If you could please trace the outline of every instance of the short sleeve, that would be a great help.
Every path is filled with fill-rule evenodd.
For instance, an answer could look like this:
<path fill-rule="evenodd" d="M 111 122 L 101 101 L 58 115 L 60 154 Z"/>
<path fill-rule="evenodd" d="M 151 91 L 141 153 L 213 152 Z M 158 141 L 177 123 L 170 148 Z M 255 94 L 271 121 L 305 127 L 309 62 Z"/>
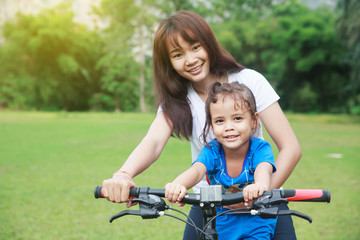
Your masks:
<path fill-rule="evenodd" d="M 276 168 L 274 158 L 273 152 L 270 144 L 264 140 L 260 139 L 253 138 L 251 145 L 251 152 L 252 154 L 251 158 L 250 169 L 254 171 L 259 164 L 263 162 L 267 162 L 271 164 L 273 167 L 273 173 L 276 172 Z"/>
<path fill-rule="evenodd" d="M 217 163 L 220 161 L 220 152 L 219 150 L 220 146 L 218 142 L 215 142 L 213 141 L 211 142 L 203 148 L 198 157 L 194 162 L 200 162 L 204 164 L 206 166 L 207 172 L 208 173 L 212 174 L 218 171 Z"/>

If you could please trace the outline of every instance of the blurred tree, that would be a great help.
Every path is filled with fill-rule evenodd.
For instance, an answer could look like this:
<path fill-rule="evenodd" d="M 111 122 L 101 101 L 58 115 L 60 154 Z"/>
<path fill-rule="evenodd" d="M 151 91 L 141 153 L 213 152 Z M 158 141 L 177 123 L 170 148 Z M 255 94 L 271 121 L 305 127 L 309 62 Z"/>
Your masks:
<path fill-rule="evenodd" d="M 348 87 L 352 97 L 349 102 L 350 108 L 352 113 L 360 114 L 360 1 L 356 0 L 339 0 L 337 6 L 337 7 L 340 12 L 340 16 L 337 22 L 337 28 L 339 35 L 345 42 L 347 47 L 348 53 L 345 59 L 352 67 L 351 72 L 351 81 Z"/>
<path fill-rule="evenodd" d="M 344 47 L 336 36 L 334 29 L 335 14 L 325 8 L 311 10 L 297 1 L 291 0 L 284 3 L 271 5 L 271 12 L 265 6 L 261 15 L 254 11 L 247 13 L 245 18 L 240 21 L 230 18 L 217 27 L 218 38 L 225 48 L 229 50 L 239 62 L 248 67 L 256 69 L 265 75 L 277 90 L 281 97 L 280 102 L 285 109 L 297 111 L 346 111 L 345 102 L 347 98 L 347 66 L 341 62 L 344 51 Z"/>
<path fill-rule="evenodd" d="M 276 25 L 275 30 L 271 37 L 274 50 L 282 54 L 281 58 L 285 60 L 285 65 L 281 68 L 282 74 L 279 78 L 279 91 L 283 98 L 282 104 L 288 104 L 289 108 L 295 111 L 302 111 L 312 109 L 316 111 L 320 111 L 347 112 L 346 104 L 348 93 L 346 88 L 348 84 L 348 66 L 340 62 L 345 52 L 344 46 L 339 40 L 336 35 L 334 27 L 336 15 L 327 8 L 310 9 L 301 4 L 296 1 L 291 1 L 287 4 L 277 6 L 274 10 L 272 14 L 276 20 Z M 304 103 L 302 93 L 306 90 L 316 98 Z M 268 55 L 270 63 L 278 60 L 269 55 Z M 273 71 L 277 71 L 276 67 Z"/>
<path fill-rule="evenodd" d="M 85 26 L 72 22 L 73 14 L 68 5 L 62 4 L 55 8 L 43 11 L 37 16 L 18 14 L 14 21 L 6 23 L 3 28 L 3 36 L 6 41 L 1 47 L 0 59 L 2 63 L 0 67 L 0 99 L 3 105 L 24 108 L 48 109 L 83 110 L 88 109 L 89 105 L 88 100 L 99 87 L 98 82 L 100 72 L 95 70 L 95 64 L 100 55 L 98 48 L 102 43 L 96 34 L 87 30 Z"/>
<path fill-rule="evenodd" d="M 150 0 L 146 1 L 142 0 L 103 0 L 100 9 L 96 9 L 97 14 L 105 18 L 109 19 L 109 27 L 103 32 L 103 36 L 106 40 L 106 45 L 104 49 L 104 57 L 99 61 L 98 68 L 103 69 L 104 75 L 101 79 L 103 92 L 100 96 L 107 95 L 106 99 L 114 98 L 116 103 L 114 107 L 118 110 L 133 110 L 139 106 L 141 112 L 146 111 L 146 101 L 153 103 L 152 78 L 152 70 L 151 61 L 153 37 L 156 26 L 161 19 L 166 17 L 174 12 L 182 9 L 193 10 L 198 1 L 189 1 L 185 0 L 181 1 Z M 133 99 L 137 96 L 138 100 Z"/>
<path fill-rule="evenodd" d="M 270 11 L 273 4 L 274 0 L 248 0 L 228 1 L 224 1 L 210 0 L 212 7 L 212 12 L 208 13 L 208 14 L 217 16 L 219 19 L 227 21 L 236 21 L 245 20 L 249 17 L 256 15 L 260 18 Z M 279 0 L 275 2 L 280 5 L 284 0 Z"/>
<path fill-rule="evenodd" d="M 342 13 L 337 23 L 339 33 L 348 45 L 348 57 L 344 58 L 344 47 L 335 34 L 334 27 L 336 17 L 334 13 L 325 8 L 309 9 L 296 0 L 267 0 L 263 1 L 243 0 L 238 1 L 196 0 L 171 1 L 159 0 L 103 0 L 100 9 L 93 9 L 109 23 L 108 28 L 91 33 L 82 25 L 73 23 L 71 9 L 66 5 L 44 11 L 37 16 L 27 15 L 19 15 L 16 20 L 5 24 L 3 34 L 7 42 L 0 47 L 0 105 L 25 108 L 81 110 L 89 108 L 89 104 L 94 109 L 129 111 L 137 109 L 144 111 L 146 104 L 153 105 L 151 54 L 154 31 L 160 20 L 176 11 L 183 9 L 195 11 L 205 18 L 212 26 L 219 41 L 241 64 L 257 70 L 265 75 L 281 96 L 280 102 L 285 109 L 297 111 L 325 111 L 344 112 L 348 103 L 354 112 L 360 101 L 359 86 L 359 31 L 352 31 L 359 28 L 358 13 L 358 2 L 349 0 L 339 2 L 338 8 Z M 352 74 L 350 79 L 349 63 L 352 64 Z"/>
<path fill-rule="evenodd" d="M 104 0 L 101 5 L 101 9 L 97 9 L 97 13 L 104 18 L 108 18 L 110 23 L 104 34 L 107 44 L 104 50 L 105 55 L 99 62 L 98 67 L 104 70 L 104 75 L 102 78 L 102 88 L 115 98 L 115 108 L 118 110 L 134 110 L 138 105 L 143 113 L 146 109 L 145 99 L 146 79 L 151 83 L 152 78 L 145 75 L 150 71 L 147 71 L 147 66 L 148 58 L 151 54 L 152 38 L 153 30 L 158 20 L 157 16 L 163 13 L 156 8 L 158 2 L 154 0 L 147 1 L 137 0 Z M 133 99 L 138 96 L 138 101 Z M 138 90 L 134 89 L 138 85 Z"/>

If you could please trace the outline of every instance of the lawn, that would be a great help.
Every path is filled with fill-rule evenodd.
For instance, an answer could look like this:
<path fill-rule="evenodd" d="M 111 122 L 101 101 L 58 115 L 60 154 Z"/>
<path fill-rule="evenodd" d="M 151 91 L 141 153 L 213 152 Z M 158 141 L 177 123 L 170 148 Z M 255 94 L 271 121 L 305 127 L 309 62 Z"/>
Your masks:
<path fill-rule="evenodd" d="M 53 113 L 31 112 L 14 112 L 2 111 L 0 115 L 0 199 L 0 239 L 181 239 L 184 223 L 165 217 L 153 220 L 143 220 L 139 217 L 129 216 L 108 224 L 108 217 L 124 209 L 123 205 L 114 204 L 102 199 L 94 200 L 93 195 L 94 186 L 101 185 L 103 180 L 110 177 L 120 166 L 145 134 L 155 114 L 123 113 L 75 113 L 59 112 Z M 359 219 L 360 207 L 360 119 L 355 117 L 327 115 L 306 115 L 288 114 L 289 119 L 297 135 L 302 147 L 303 157 L 292 175 L 283 188 L 313 188 L 330 189 L 332 194 L 331 203 L 291 203 L 290 208 L 310 215 L 314 219 L 312 224 L 298 218 L 294 218 L 298 239 L 360 239 Z M 138 186 L 162 187 L 190 165 L 190 145 L 185 141 L 171 139 L 157 162 L 134 180 Z"/>

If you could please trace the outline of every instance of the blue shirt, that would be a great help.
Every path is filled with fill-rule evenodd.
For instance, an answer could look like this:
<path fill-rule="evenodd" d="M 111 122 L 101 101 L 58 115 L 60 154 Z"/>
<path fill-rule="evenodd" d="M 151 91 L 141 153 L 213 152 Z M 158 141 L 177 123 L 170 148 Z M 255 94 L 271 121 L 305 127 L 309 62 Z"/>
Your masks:
<path fill-rule="evenodd" d="M 212 140 L 209 144 L 211 146 L 205 146 L 195 162 L 201 162 L 207 167 L 207 175 L 211 185 L 222 185 L 223 193 L 227 194 L 229 187 L 237 187 L 240 191 L 247 185 L 254 183 L 254 173 L 257 166 L 262 162 L 269 162 L 273 167 L 273 173 L 276 169 L 272 150 L 269 143 L 261 139 L 252 137 L 250 140 L 248 151 L 244 161 L 240 175 L 234 178 L 229 176 L 227 172 L 225 156 L 223 148 L 217 139 Z M 233 239 L 241 239 L 250 236 L 255 237 L 255 239 L 272 239 L 274 232 L 276 223 L 276 219 L 263 219 L 258 216 L 253 216 L 249 214 L 242 215 L 238 214 L 236 215 L 226 215 L 218 217 L 216 221 L 216 229 L 219 235 L 219 240 L 224 239 L 228 240 Z M 229 209 L 218 207 L 217 212 L 220 213 Z"/>

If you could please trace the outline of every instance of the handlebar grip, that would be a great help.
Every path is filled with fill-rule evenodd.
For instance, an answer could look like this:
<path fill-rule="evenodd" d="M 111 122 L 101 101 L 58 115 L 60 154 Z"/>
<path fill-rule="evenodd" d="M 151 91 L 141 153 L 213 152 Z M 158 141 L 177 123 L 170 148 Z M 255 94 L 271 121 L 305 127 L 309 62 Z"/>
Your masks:
<path fill-rule="evenodd" d="M 132 187 L 131 189 L 130 187 L 129 197 L 131 198 L 135 198 L 139 197 L 140 191 L 145 192 L 149 194 L 153 194 L 158 196 L 163 197 L 165 196 L 165 190 L 163 189 L 150 189 L 146 187 Z M 194 194 L 190 193 L 186 195 L 186 196 L 181 202 L 189 204 L 198 204 L 199 202 L 200 197 L 199 194 Z M 94 197 L 97 198 L 104 198 L 104 196 L 102 192 L 102 187 L 100 186 L 96 186 L 94 190 Z"/>
<path fill-rule="evenodd" d="M 132 187 L 131 189 L 130 187 L 129 198 L 135 198 L 139 196 L 139 192 L 140 188 L 136 187 Z"/>
<path fill-rule="evenodd" d="M 94 196 L 96 199 L 100 198 L 104 198 L 103 192 L 102 191 L 102 187 L 100 186 L 96 186 L 94 190 Z M 132 187 L 131 189 L 130 187 L 129 197 L 138 197 L 139 195 L 139 189 L 141 188 L 136 187 Z"/>
<path fill-rule="evenodd" d="M 94 190 L 94 196 L 96 199 L 100 198 L 104 198 L 102 191 L 102 187 L 98 186 L 96 186 Z"/>
<path fill-rule="evenodd" d="M 305 189 L 296 189 L 292 190 L 282 190 L 281 196 L 285 198 L 289 201 L 297 201 L 316 202 L 325 202 L 329 203 L 331 198 L 331 194 L 329 190 L 325 190 Z"/>

